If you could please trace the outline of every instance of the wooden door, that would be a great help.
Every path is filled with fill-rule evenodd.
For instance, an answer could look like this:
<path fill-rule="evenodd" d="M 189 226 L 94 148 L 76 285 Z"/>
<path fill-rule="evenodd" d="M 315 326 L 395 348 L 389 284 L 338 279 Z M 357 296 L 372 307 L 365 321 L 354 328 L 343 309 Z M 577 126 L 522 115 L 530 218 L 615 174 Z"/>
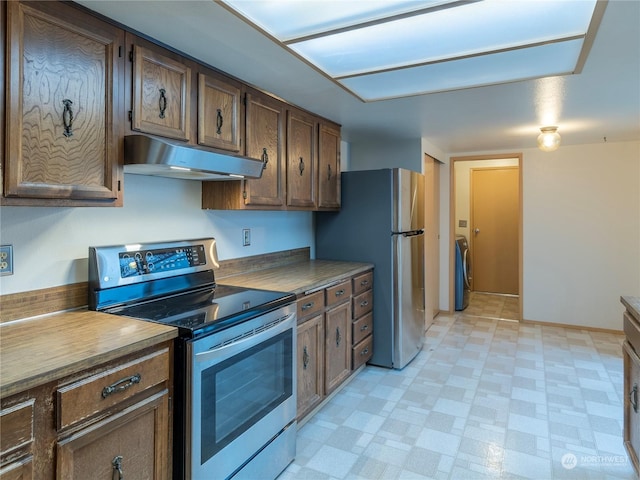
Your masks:
<path fill-rule="evenodd" d="M 244 110 L 241 106 L 242 96 L 241 84 L 228 79 L 224 79 L 217 75 L 199 73 L 198 78 L 198 144 L 235 152 L 240 152 L 242 147 L 242 129 L 244 122 Z"/>
<path fill-rule="evenodd" d="M 519 225 L 519 169 L 515 167 L 471 169 L 471 226 L 470 251 L 472 258 L 472 287 L 474 291 L 517 295 L 519 291 L 519 241 L 518 237 Z"/>
<path fill-rule="evenodd" d="M 328 394 L 332 391 L 346 378 L 350 375 L 351 369 L 351 350 L 352 346 L 351 337 L 351 313 L 350 302 L 346 302 L 325 312 L 325 393 Z"/>
<path fill-rule="evenodd" d="M 124 32 L 67 5 L 51 2 L 25 3 L 7 2 L 7 98 L 6 133 L 7 151 L 4 192 L 7 197 L 71 200 L 116 200 L 119 194 L 119 156 L 118 139 L 120 124 L 117 117 L 121 115 L 119 90 L 123 77 L 123 57 L 119 57 L 124 40 Z"/>
<path fill-rule="evenodd" d="M 297 327 L 297 419 L 301 419 L 320 403 L 323 397 L 324 360 L 323 355 L 324 342 L 323 315 L 319 315 L 306 321 Z"/>
<path fill-rule="evenodd" d="M 245 206 L 284 206 L 284 169 L 282 144 L 285 113 L 285 108 L 284 104 L 270 97 L 256 93 L 246 93 L 246 156 L 264 161 L 263 173 L 260 179 L 245 180 L 243 192 Z"/>
<path fill-rule="evenodd" d="M 183 63 L 153 49 L 144 47 L 140 45 L 135 45 L 132 56 L 133 65 L 132 130 L 186 141 L 190 141 L 191 83 L 191 68 Z"/>
<path fill-rule="evenodd" d="M 439 279 L 440 263 L 439 257 L 440 255 L 439 246 L 440 232 L 439 227 L 440 219 L 439 214 L 440 204 L 439 200 L 440 190 L 439 174 L 440 172 L 440 163 L 432 157 L 425 155 L 424 162 L 425 186 L 425 242 L 426 276 L 425 280 L 426 284 L 426 308 L 427 312 L 432 312 L 431 316 L 425 314 L 425 331 L 433 322 L 433 318 L 439 314 L 439 307 L 440 283 Z"/>
<path fill-rule="evenodd" d="M 96 425 L 85 429 L 58 443 L 57 452 L 57 479 L 62 480 L 73 480 L 127 478 L 145 480 L 161 480 L 169 478 L 168 445 L 169 436 L 168 391 L 165 390 L 133 406 L 109 417 Z"/>
<path fill-rule="evenodd" d="M 287 117 L 287 206 L 315 208 L 317 204 L 316 197 L 316 178 L 317 162 L 316 155 L 317 133 L 317 122 L 315 117 L 296 110 L 289 110 Z"/>
<path fill-rule="evenodd" d="M 341 204 L 341 198 L 340 181 L 341 177 L 340 156 L 340 128 L 321 122 L 319 126 L 318 153 L 318 208 L 323 209 L 339 209 Z"/>

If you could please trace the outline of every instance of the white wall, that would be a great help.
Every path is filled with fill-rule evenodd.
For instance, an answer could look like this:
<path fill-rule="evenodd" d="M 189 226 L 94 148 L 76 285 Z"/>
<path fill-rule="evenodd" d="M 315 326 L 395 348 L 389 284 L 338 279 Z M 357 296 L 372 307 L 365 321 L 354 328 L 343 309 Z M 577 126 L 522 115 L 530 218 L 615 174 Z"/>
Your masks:
<path fill-rule="evenodd" d="M 13 244 L 14 256 L 14 275 L 0 277 L 0 295 L 86 281 L 88 268 L 87 258 L 88 246 L 194 238 L 213 236 L 217 241 L 219 258 L 222 260 L 309 246 L 313 246 L 312 212 L 287 212 L 213 211 L 201 209 L 201 182 L 134 175 L 125 175 L 124 208 L 77 207 L 73 208 L 19 207 L 0 207 L 0 244 Z M 251 228 L 251 246 L 242 247 L 242 228 Z"/>

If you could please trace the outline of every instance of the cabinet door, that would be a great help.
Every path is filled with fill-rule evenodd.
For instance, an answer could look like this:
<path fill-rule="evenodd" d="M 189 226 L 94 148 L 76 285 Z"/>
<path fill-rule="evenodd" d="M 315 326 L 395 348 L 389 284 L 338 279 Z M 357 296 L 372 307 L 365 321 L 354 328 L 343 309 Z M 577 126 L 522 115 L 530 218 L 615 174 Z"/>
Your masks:
<path fill-rule="evenodd" d="M 29 457 L 8 465 L 0 469 L 0 480 L 31 480 L 33 476 L 33 456 Z"/>
<path fill-rule="evenodd" d="M 318 207 L 322 209 L 339 209 L 341 205 L 341 195 L 340 182 L 341 178 L 340 161 L 340 129 L 324 123 L 320 123 L 319 130 L 319 178 Z"/>
<path fill-rule="evenodd" d="M 123 59 L 120 55 L 124 39 L 123 31 L 100 21 L 70 6 L 54 2 L 7 2 L 7 74 L 6 157 L 3 194 L 7 197 L 72 200 L 116 200 L 119 193 L 119 158 L 118 136 L 120 125 L 117 120 L 122 114 L 121 108 L 114 109 L 114 105 L 121 105 L 119 89 L 122 79 Z"/>
<path fill-rule="evenodd" d="M 323 348 L 323 316 L 319 315 L 306 321 L 297 327 L 297 415 L 298 421 L 302 418 L 323 399 L 323 373 L 324 369 Z"/>
<path fill-rule="evenodd" d="M 345 379 L 349 376 L 351 369 L 351 312 L 350 303 L 348 302 L 326 311 L 325 316 L 325 393 L 329 393 L 339 385 Z"/>
<path fill-rule="evenodd" d="M 637 474 L 639 472 L 640 432 L 640 406 L 638 402 L 640 401 L 640 359 L 629 343 L 626 340 L 623 345 L 624 377 L 624 425 L 623 440 L 631 461 Z"/>
<path fill-rule="evenodd" d="M 285 111 L 285 105 L 272 98 L 254 93 L 247 93 L 246 100 L 246 156 L 264 161 L 264 168 L 260 179 L 244 180 L 244 205 L 259 206 L 284 206 L 284 200 L 284 169 L 282 149 L 282 142 Z"/>
<path fill-rule="evenodd" d="M 316 176 L 317 162 L 316 158 L 317 128 L 316 118 L 296 110 L 289 110 L 287 120 L 287 206 L 316 208 Z"/>
<path fill-rule="evenodd" d="M 164 390 L 131 407 L 81 431 L 58 443 L 57 452 L 57 480 L 109 479 L 116 478 L 147 480 L 160 480 L 169 478 L 168 451 L 169 429 L 168 404 L 168 391 Z"/>
<path fill-rule="evenodd" d="M 190 137 L 191 69 L 186 65 L 157 51 L 135 44 L 132 56 L 133 68 L 132 129 L 138 131 L 165 137 L 189 141 Z"/>
<path fill-rule="evenodd" d="M 240 153 L 242 145 L 241 125 L 244 119 L 243 110 L 241 106 L 241 85 L 212 74 L 199 73 L 198 78 L 198 144 Z"/>

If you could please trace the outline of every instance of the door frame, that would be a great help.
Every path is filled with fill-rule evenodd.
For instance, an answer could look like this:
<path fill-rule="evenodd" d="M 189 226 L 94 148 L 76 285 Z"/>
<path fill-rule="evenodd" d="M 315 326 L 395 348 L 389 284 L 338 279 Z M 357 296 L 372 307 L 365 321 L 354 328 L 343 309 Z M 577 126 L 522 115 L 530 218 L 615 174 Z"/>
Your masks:
<path fill-rule="evenodd" d="M 518 159 L 519 180 L 519 203 L 518 248 L 518 276 L 519 304 L 519 317 L 521 322 L 523 319 L 523 210 L 523 188 L 522 153 L 514 153 L 512 154 L 476 155 L 466 156 L 450 157 L 449 167 L 450 169 L 450 200 L 449 237 L 450 241 L 449 252 L 449 313 L 453 315 L 455 306 L 454 299 L 455 265 L 455 250 L 454 246 L 455 238 L 455 220 L 456 216 L 455 205 L 456 194 L 455 161 L 468 161 Z"/>

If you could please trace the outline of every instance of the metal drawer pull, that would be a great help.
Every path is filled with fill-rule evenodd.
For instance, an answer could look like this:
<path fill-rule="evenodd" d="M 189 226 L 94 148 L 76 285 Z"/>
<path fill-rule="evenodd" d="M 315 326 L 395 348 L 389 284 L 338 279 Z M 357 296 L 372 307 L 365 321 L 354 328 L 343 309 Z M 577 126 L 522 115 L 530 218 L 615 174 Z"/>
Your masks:
<path fill-rule="evenodd" d="M 63 121 L 64 130 L 63 134 L 65 137 L 69 137 L 73 135 L 72 129 L 74 116 L 71 107 L 73 103 L 70 99 L 63 99 L 62 102 L 64 106 L 62 117 Z"/>
<path fill-rule="evenodd" d="M 302 309 L 300 310 L 304 310 L 303 311 L 313 307 L 315 303 L 316 302 L 310 302 L 305 304 L 300 308 Z"/>
<path fill-rule="evenodd" d="M 369 351 L 368 347 L 364 349 L 360 354 L 361 356 L 366 355 L 370 352 Z"/>
<path fill-rule="evenodd" d="M 307 346 L 305 345 L 303 348 L 303 369 L 307 369 L 310 359 L 310 357 L 307 350 Z"/>
<path fill-rule="evenodd" d="M 633 408 L 634 412 L 638 413 L 638 385 L 634 384 L 633 388 L 629 395 L 630 402 Z"/>
<path fill-rule="evenodd" d="M 361 302 L 360 305 L 362 307 L 364 307 L 368 305 L 370 303 L 366 300 L 365 300 Z"/>
<path fill-rule="evenodd" d="M 122 467 L 122 463 L 123 457 L 119 455 L 112 460 L 113 472 L 112 479 L 123 480 L 124 478 Z"/>
<path fill-rule="evenodd" d="M 336 291 L 335 294 L 336 298 L 338 296 L 341 296 L 345 294 L 345 290 L 343 289 Z"/>
<path fill-rule="evenodd" d="M 369 281 L 367 280 L 362 280 L 360 284 L 361 286 L 365 286 L 369 285 Z"/>
<path fill-rule="evenodd" d="M 363 324 L 365 325 L 361 326 L 360 331 L 364 331 L 368 329 L 368 324 Z"/>
<path fill-rule="evenodd" d="M 164 88 L 160 88 L 162 89 L 159 89 L 160 94 L 159 101 L 159 118 L 164 119 L 165 117 L 165 112 L 167 108 L 167 102 L 166 91 Z"/>
<path fill-rule="evenodd" d="M 339 346 L 341 341 L 341 336 L 340 332 L 339 327 L 336 327 L 336 346 Z"/>
<path fill-rule="evenodd" d="M 105 387 L 102 391 L 102 397 L 105 398 L 114 393 L 123 391 L 136 384 L 140 383 L 141 379 L 141 374 L 135 374 L 135 375 L 120 380 L 109 386 Z"/>
<path fill-rule="evenodd" d="M 217 109 L 216 126 L 217 127 L 216 134 L 220 135 L 222 133 L 221 130 L 221 129 L 223 125 L 223 118 L 221 109 Z"/>

